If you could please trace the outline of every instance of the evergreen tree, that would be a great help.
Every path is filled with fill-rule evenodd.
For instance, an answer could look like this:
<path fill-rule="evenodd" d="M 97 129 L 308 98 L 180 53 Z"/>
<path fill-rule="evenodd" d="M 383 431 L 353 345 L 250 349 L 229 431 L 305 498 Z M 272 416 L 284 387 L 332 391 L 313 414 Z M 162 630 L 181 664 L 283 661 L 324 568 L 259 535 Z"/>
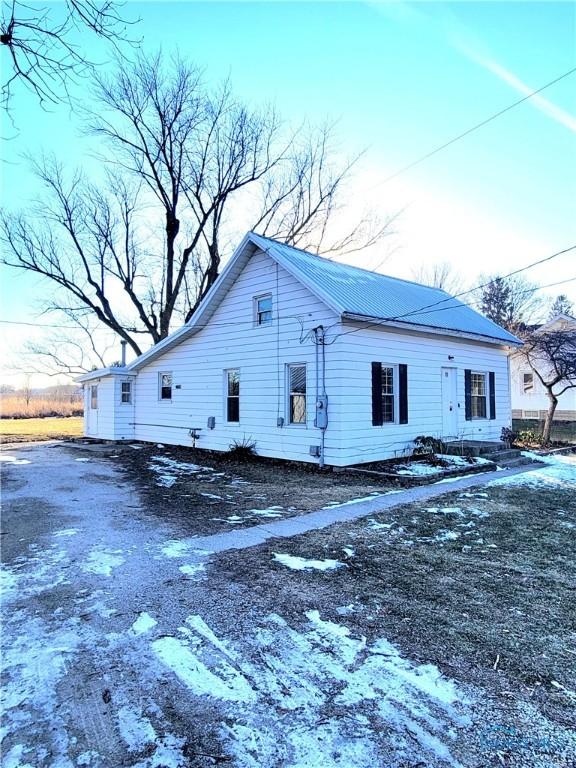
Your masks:
<path fill-rule="evenodd" d="M 565 294 L 562 294 L 557 296 L 552 305 L 550 311 L 550 319 L 552 319 L 558 315 L 562 314 L 572 316 L 573 312 L 573 305 L 572 303 Z"/>
<path fill-rule="evenodd" d="M 480 305 L 482 313 L 494 322 L 501 326 L 506 328 L 511 324 L 513 311 L 513 305 L 510 287 L 502 277 L 497 277 L 481 289 Z"/>

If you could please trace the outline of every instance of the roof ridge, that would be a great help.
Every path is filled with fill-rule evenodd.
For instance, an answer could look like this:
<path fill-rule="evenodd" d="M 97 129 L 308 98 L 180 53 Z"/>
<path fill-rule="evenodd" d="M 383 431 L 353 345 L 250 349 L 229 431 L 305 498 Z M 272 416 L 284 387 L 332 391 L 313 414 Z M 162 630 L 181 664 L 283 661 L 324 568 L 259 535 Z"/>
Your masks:
<path fill-rule="evenodd" d="M 251 234 L 266 240 L 275 245 L 292 249 L 311 257 L 342 267 L 346 267 L 369 274 L 400 282 L 406 283 L 410 285 L 415 285 L 419 287 L 441 292 L 446 296 L 452 299 L 456 298 L 443 289 L 438 287 L 428 285 L 404 278 L 378 272 L 362 267 L 347 263 L 339 262 L 297 247 L 251 231 Z"/>

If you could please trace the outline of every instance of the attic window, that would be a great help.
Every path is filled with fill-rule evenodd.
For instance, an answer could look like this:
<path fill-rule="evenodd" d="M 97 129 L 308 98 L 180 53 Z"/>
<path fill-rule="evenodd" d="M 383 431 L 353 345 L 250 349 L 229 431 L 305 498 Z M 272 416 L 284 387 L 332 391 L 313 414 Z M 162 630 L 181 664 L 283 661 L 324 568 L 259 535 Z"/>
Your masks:
<path fill-rule="evenodd" d="M 265 295 L 254 298 L 254 313 L 255 325 L 259 326 L 266 325 L 270 325 L 272 322 L 272 294 L 267 294 Z"/>

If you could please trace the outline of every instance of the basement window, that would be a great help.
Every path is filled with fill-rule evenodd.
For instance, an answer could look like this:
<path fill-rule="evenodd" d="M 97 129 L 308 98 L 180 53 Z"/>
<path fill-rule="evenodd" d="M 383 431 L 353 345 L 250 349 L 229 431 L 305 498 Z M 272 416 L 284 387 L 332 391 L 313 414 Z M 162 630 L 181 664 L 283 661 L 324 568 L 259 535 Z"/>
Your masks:
<path fill-rule="evenodd" d="M 159 399 L 162 401 L 172 401 L 172 373 L 164 372 L 159 374 Z"/>
<path fill-rule="evenodd" d="M 254 315 L 255 325 L 260 326 L 272 324 L 272 294 L 267 294 L 265 295 L 254 298 Z"/>

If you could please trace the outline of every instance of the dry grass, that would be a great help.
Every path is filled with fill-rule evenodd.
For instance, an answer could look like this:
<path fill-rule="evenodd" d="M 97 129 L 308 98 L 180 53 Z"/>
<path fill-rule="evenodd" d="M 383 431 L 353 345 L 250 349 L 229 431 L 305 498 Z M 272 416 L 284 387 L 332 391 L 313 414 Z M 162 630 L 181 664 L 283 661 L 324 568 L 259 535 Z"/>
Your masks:
<path fill-rule="evenodd" d="M 62 417 L 81 416 L 83 412 L 83 406 L 82 401 L 76 398 L 64 397 L 30 397 L 27 402 L 25 397 L 20 394 L 4 394 L 1 400 L 1 417 L 5 419 L 19 419 L 49 417 Z"/>
<path fill-rule="evenodd" d="M 0 419 L 0 437 L 3 443 L 11 443 L 46 440 L 81 436 L 83 430 L 82 417 L 72 417 L 58 418 Z"/>

